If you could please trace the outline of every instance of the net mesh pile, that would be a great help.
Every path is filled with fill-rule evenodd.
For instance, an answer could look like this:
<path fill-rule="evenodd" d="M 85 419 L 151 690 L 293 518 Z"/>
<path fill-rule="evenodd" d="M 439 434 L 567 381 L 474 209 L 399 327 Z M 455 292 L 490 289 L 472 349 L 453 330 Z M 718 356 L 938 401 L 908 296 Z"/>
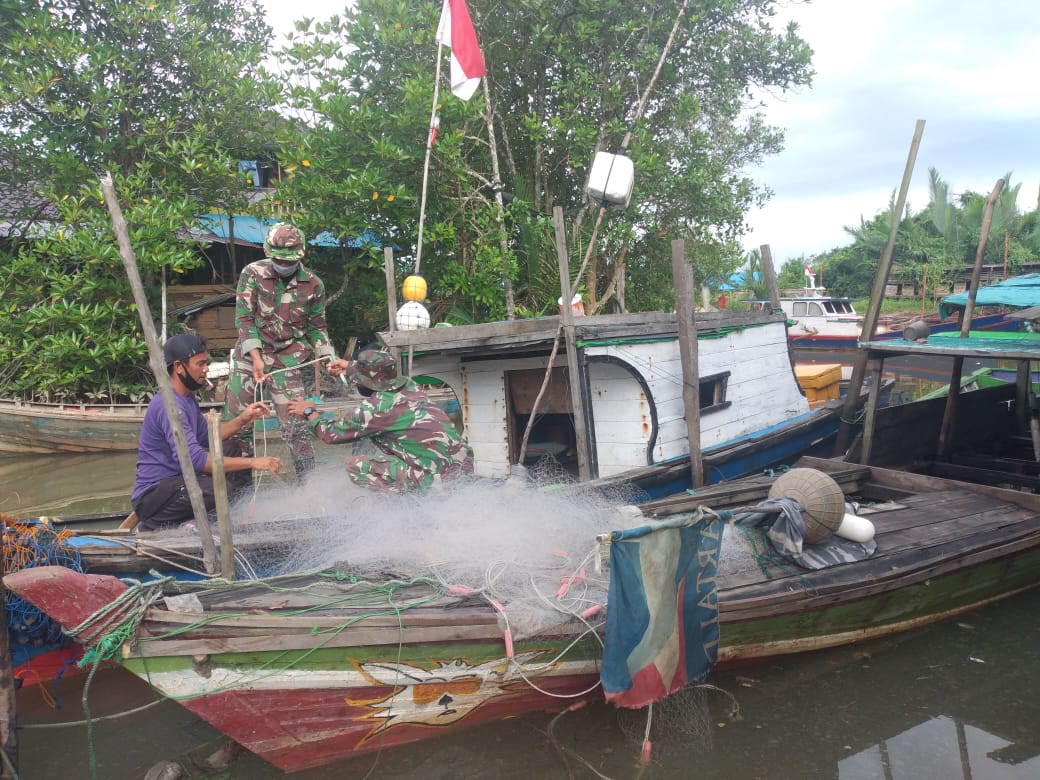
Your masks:
<path fill-rule="evenodd" d="M 3 572 L 8 573 L 28 568 L 48 565 L 63 566 L 78 571 L 82 571 L 80 556 L 76 550 L 64 543 L 73 532 L 67 530 L 57 531 L 43 524 L 21 522 L 0 514 L 3 524 Z M 60 626 L 27 601 L 10 591 L 5 591 L 5 601 L 10 639 L 13 643 L 37 646 L 56 643 L 61 637 Z"/>
<path fill-rule="evenodd" d="M 338 466 L 319 466 L 302 486 L 268 485 L 265 490 L 239 501 L 231 508 L 237 541 L 275 526 L 292 529 L 283 548 L 250 553 L 246 574 L 265 576 L 317 570 L 348 572 L 363 578 L 430 578 L 449 592 L 479 595 L 497 607 L 517 639 L 539 635 L 605 604 L 609 578 L 602 569 L 596 535 L 633 524 L 633 513 L 612 497 L 579 490 L 559 482 L 561 472 L 550 470 L 537 475 L 539 479 L 523 486 L 476 479 L 446 483 L 442 489 L 401 495 L 377 493 L 354 486 Z"/>

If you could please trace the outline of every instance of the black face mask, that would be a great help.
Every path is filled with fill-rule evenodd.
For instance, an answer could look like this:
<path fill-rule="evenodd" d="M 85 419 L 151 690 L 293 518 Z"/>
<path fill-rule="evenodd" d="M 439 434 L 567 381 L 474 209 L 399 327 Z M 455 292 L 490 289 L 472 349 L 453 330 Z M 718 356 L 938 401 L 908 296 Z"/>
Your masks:
<path fill-rule="evenodd" d="M 193 392 L 197 391 L 203 387 L 203 383 L 197 382 L 187 371 L 182 374 L 178 374 L 179 379 L 189 391 Z"/>

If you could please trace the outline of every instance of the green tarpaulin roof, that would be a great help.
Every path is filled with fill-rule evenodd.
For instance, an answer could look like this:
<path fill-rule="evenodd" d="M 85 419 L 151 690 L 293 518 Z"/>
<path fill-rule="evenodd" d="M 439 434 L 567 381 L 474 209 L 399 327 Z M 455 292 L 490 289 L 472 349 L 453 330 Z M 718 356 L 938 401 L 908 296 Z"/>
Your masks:
<path fill-rule="evenodd" d="M 1005 306 L 1015 308 L 1024 308 L 1040 305 L 1040 274 L 1027 274 L 1010 278 L 978 290 L 975 303 L 976 306 Z M 955 314 L 957 310 L 967 308 L 968 292 L 945 296 L 940 303 L 939 316 L 943 321 Z"/>

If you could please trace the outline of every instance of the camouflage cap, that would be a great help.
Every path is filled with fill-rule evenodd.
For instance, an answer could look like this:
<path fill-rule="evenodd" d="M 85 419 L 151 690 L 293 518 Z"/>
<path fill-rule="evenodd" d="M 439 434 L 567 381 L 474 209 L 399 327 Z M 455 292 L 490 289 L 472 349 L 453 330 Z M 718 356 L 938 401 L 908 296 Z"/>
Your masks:
<path fill-rule="evenodd" d="M 306 249 L 306 243 L 304 235 L 300 229 L 287 223 L 277 223 L 270 229 L 264 242 L 265 256 L 285 262 L 293 262 L 302 260 Z"/>
<path fill-rule="evenodd" d="M 359 353 L 357 360 L 350 364 L 347 370 L 347 376 L 356 383 L 375 391 L 386 391 L 398 389 L 408 382 L 406 377 L 398 375 L 395 360 L 389 353 L 373 349 L 368 349 Z"/>

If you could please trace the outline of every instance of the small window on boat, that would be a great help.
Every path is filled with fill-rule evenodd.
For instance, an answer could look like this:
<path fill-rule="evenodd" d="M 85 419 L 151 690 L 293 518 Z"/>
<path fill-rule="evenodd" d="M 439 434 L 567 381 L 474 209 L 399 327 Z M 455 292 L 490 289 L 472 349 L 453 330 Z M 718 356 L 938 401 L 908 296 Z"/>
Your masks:
<path fill-rule="evenodd" d="M 807 306 L 806 302 L 800 301 L 794 301 L 792 308 L 792 315 L 796 317 L 801 316 L 805 316 L 807 312 Z"/>
<path fill-rule="evenodd" d="M 809 305 L 808 312 L 809 316 L 824 316 L 824 311 L 818 303 L 810 303 Z"/>
<path fill-rule="evenodd" d="M 722 410 L 730 406 L 730 402 L 726 400 L 726 392 L 730 372 L 727 371 L 713 375 L 701 377 L 699 381 L 699 406 L 701 414 Z"/>

